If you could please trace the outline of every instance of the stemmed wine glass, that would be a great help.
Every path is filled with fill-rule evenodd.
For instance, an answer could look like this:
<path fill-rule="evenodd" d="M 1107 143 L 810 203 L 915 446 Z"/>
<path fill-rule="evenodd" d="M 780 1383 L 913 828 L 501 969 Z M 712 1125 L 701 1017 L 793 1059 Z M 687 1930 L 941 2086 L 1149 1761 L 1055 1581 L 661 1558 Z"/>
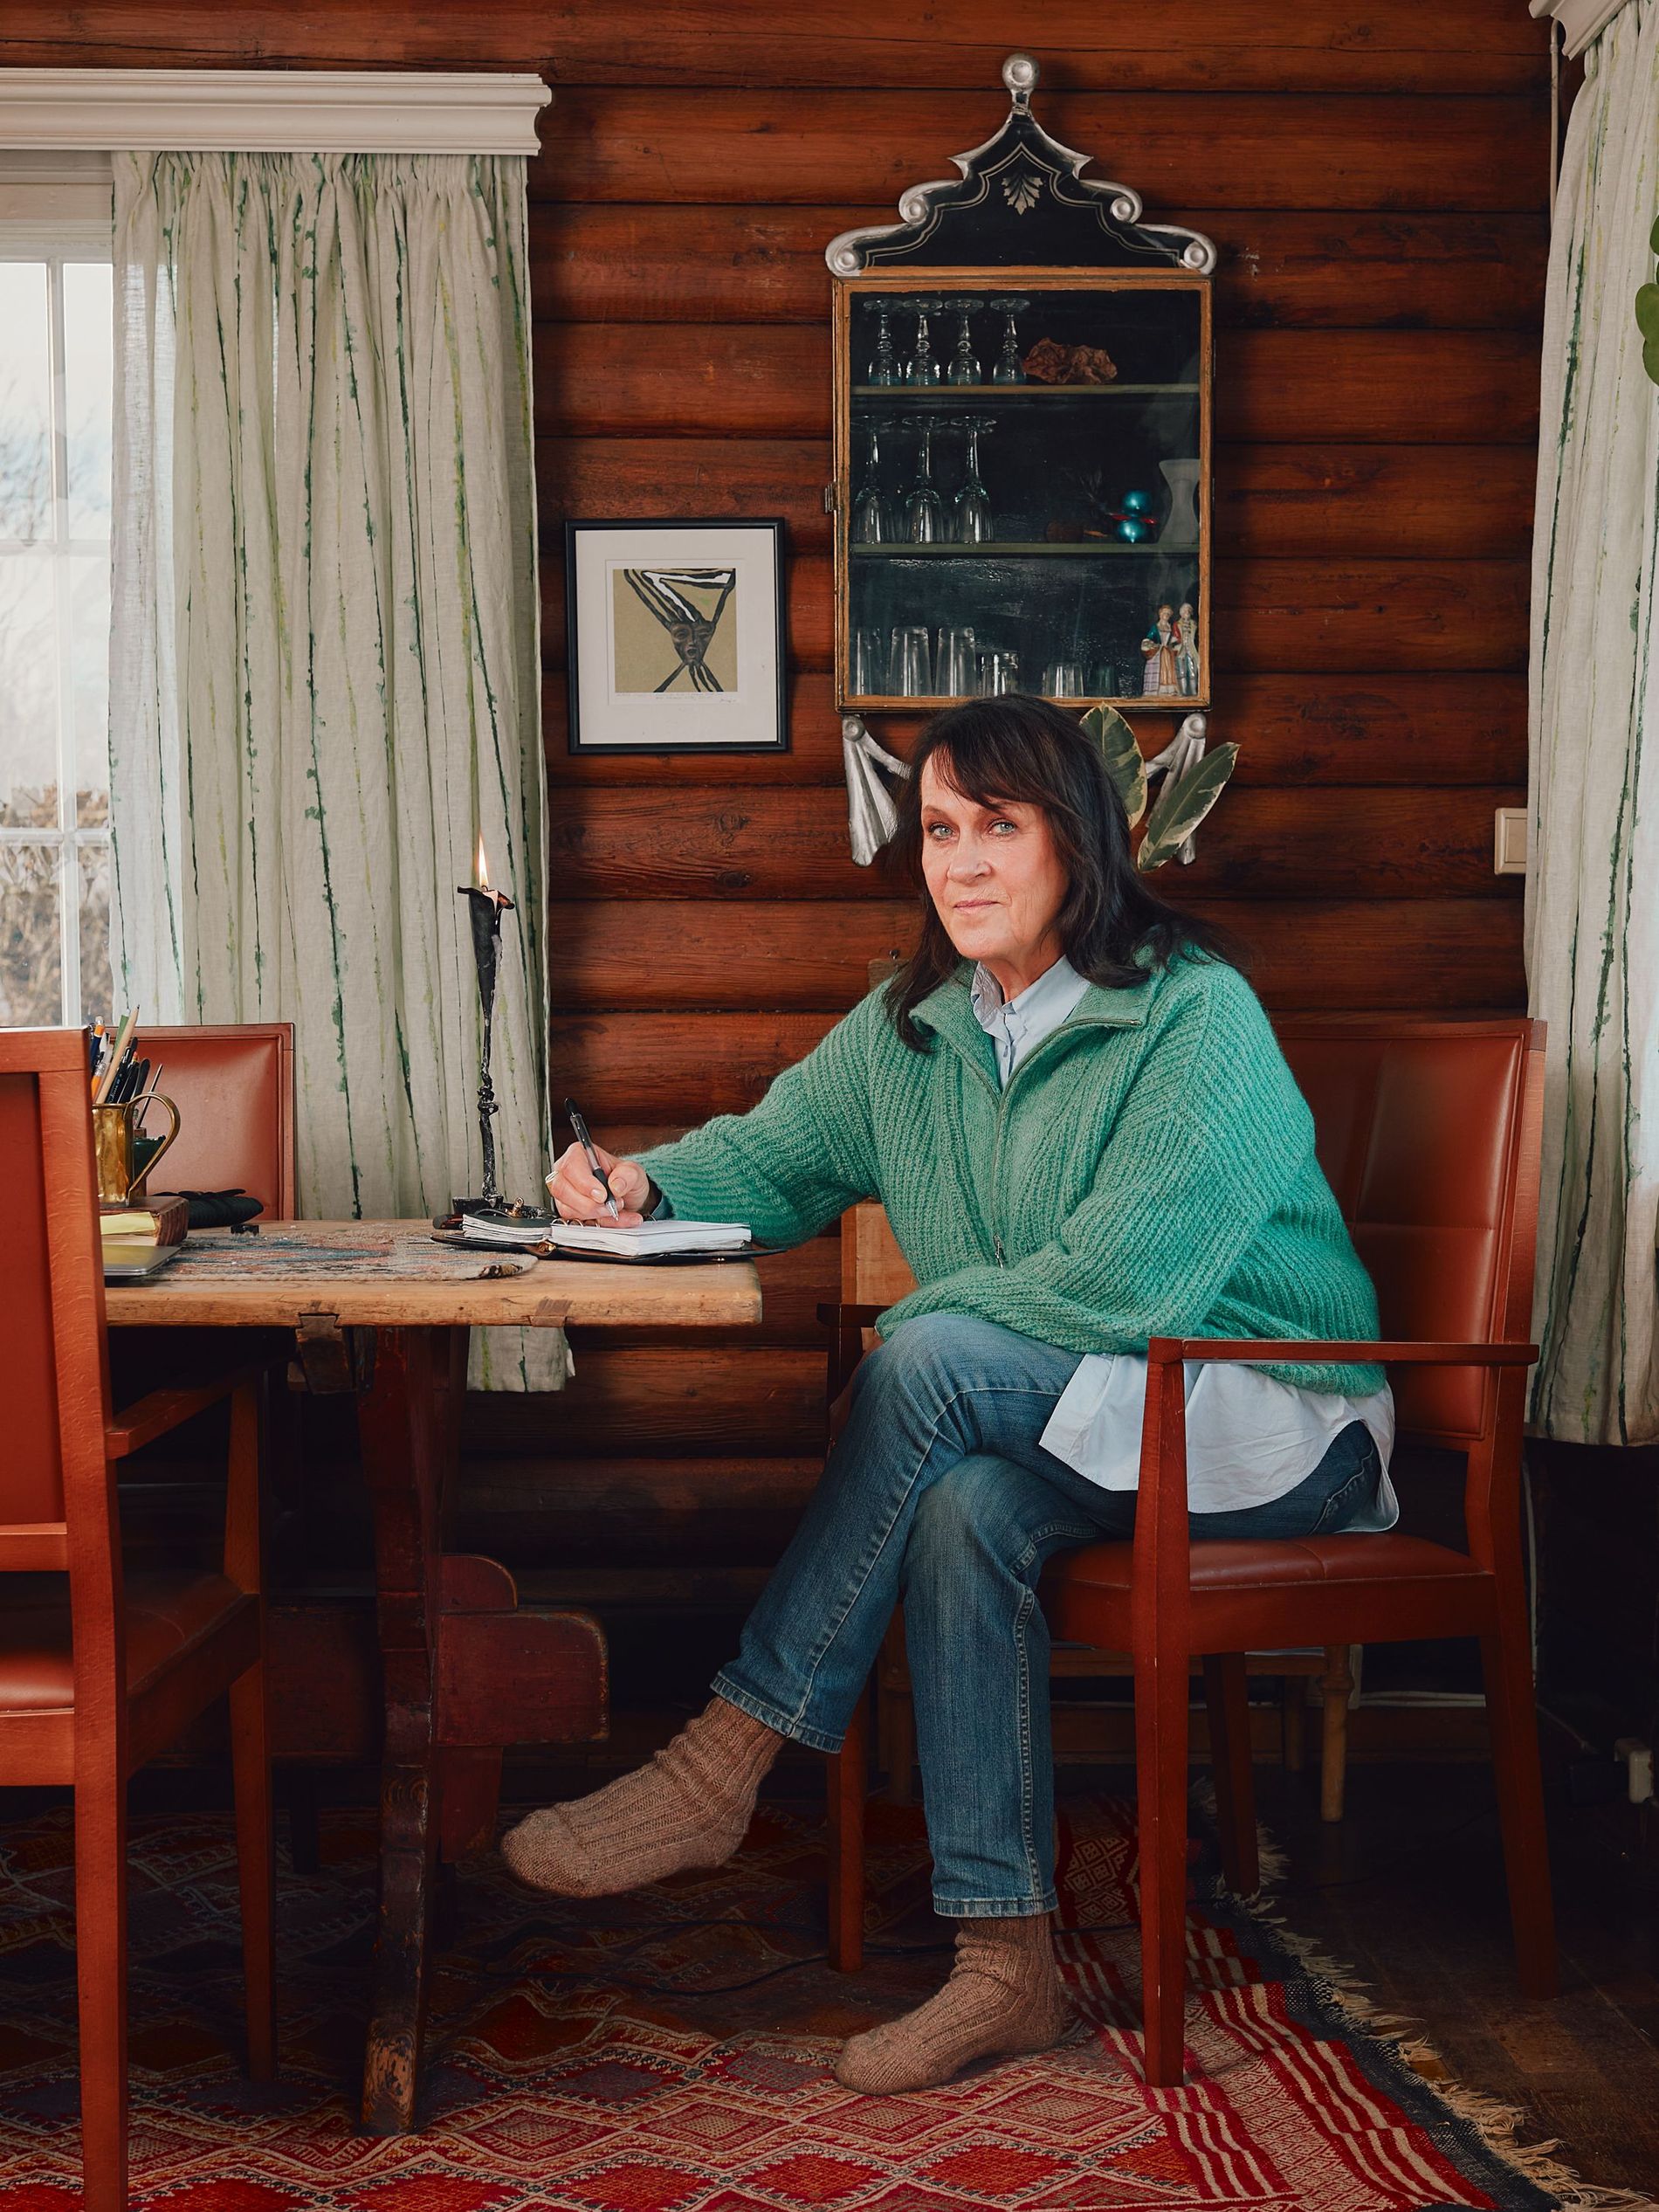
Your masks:
<path fill-rule="evenodd" d="M 957 296 L 948 301 L 948 309 L 957 318 L 957 332 L 954 353 L 946 374 L 946 383 L 958 387 L 977 385 L 981 380 L 981 366 L 973 350 L 969 318 L 985 303 L 979 300 Z"/>
<path fill-rule="evenodd" d="M 1002 296 L 991 299 L 988 305 L 1003 314 L 1005 320 L 1001 352 L 992 369 L 992 382 L 1006 385 L 1023 383 L 1027 379 L 1020 360 L 1015 318 L 1030 305 L 1029 298 Z"/>
<path fill-rule="evenodd" d="M 987 543 L 995 539 L 995 524 L 988 493 L 981 478 L 979 447 L 981 437 L 992 431 L 995 424 L 991 417 L 975 416 L 960 418 L 952 425 L 966 433 L 966 474 L 953 500 L 954 534 L 956 541 L 964 545 Z"/>
<path fill-rule="evenodd" d="M 905 368 L 904 382 L 911 387 L 937 387 L 941 380 L 940 366 L 933 355 L 929 326 L 929 316 L 940 311 L 945 303 L 938 298 L 917 296 L 910 299 L 906 303 L 917 320 L 913 351 Z"/>
<path fill-rule="evenodd" d="M 898 535 L 892 503 L 880 485 L 880 461 L 878 425 L 872 421 L 863 426 L 866 446 L 864 478 L 855 493 L 850 519 L 850 539 L 854 544 L 871 545 L 891 542 Z"/>
<path fill-rule="evenodd" d="M 905 536 L 911 543 L 924 544 L 944 541 L 947 536 L 943 503 L 933 481 L 931 445 L 934 425 L 930 420 L 919 424 L 916 473 L 905 501 Z"/>
<path fill-rule="evenodd" d="M 902 382 L 891 329 L 891 303 L 884 295 L 869 303 L 877 319 L 876 348 L 867 368 L 867 382 L 870 386 L 882 389 L 895 387 Z"/>

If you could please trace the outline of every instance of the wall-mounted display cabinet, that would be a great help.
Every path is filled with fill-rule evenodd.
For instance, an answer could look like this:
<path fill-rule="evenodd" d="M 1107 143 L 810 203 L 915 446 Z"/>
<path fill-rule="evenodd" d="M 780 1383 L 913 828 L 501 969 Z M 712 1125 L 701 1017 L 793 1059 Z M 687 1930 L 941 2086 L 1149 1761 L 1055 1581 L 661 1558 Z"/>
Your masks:
<path fill-rule="evenodd" d="M 1018 55 L 1003 70 L 1013 107 L 1001 132 L 976 153 L 956 158 L 961 182 L 918 186 L 901 199 L 899 225 L 847 233 L 827 250 L 836 284 L 834 336 L 837 699 L 848 710 L 898 709 L 1010 689 L 1077 701 L 1132 698 L 1141 707 L 1187 713 L 1209 704 L 1208 591 L 1211 527 L 1211 244 L 1194 232 L 1139 223 L 1140 203 L 1127 188 L 1079 177 L 1089 159 L 1050 139 L 1029 114 L 1035 65 Z"/>

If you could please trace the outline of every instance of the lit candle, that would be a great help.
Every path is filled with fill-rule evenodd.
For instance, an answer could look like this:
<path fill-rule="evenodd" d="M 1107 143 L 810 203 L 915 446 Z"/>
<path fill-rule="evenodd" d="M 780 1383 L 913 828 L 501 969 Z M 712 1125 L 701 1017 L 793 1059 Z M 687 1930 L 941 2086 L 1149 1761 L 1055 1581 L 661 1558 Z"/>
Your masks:
<path fill-rule="evenodd" d="M 483 1021 L 483 1030 L 478 1105 L 483 1144 L 484 1175 L 480 1210 L 505 1210 L 496 1180 L 492 1118 L 498 1111 L 490 1073 L 493 1008 L 499 959 L 501 915 L 515 906 L 511 898 L 490 886 L 484 842 L 480 832 L 477 846 L 476 871 L 478 880 L 475 885 L 458 886 L 458 895 L 467 896 Z"/>

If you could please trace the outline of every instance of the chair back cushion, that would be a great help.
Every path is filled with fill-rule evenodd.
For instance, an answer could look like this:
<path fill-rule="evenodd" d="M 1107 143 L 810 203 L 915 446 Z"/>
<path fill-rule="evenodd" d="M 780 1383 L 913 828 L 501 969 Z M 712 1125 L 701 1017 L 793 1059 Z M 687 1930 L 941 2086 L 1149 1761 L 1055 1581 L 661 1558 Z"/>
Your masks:
<path fill-rule="evenodd" d="M 1284 1051 L 1315 1119 L 1318 1154 L 1378 1295 L 1384 1338 L 1474 1342 L 1526 1333 L 1536 1198 L 1536 1160 L 1526 1188 L 1523 1140 L 1532 1025 L 1522 1020 L 1458 1023 L 1380 1017 L 1362 1023 L 1291 1018 L 1276 1024 Z M 1483 1380 L 1477 1369 L 1396 1368 L 1392 1376 L 1401 1427 L 1449 1442 L 1464 1442 L 1480 1430 Z"/>
<path fill-rule="evenodd" d="M 0 1532 L 65 1520 L 65 1422 L 71 1422 L 77 1450 L 94 1439 L 101 1458 L 107 1388 L 102 1357 L 102 1313 L 85 1036 L 78 1030 L 0 1032 L 0 1264 L 4 1284 L 4 1325 L 0 1329 L 0 1404 L 5 1435 L 0 1449 Z M 10 1565 L 25 1563 L 1 1538 Z"/>
<path fill-rule="evenodd" d="M 176 1105 L 182 1124 L 177 1140 L 156 1167 L 155 1189 L 242 1190 L 259 1201 L 269 1218 L 292 1217 L 295 1210 L 293 1024 L 284 1023 L 150 1027 L 139 1030 L 136 1050 L 162 1068 L 160 1089 Z"/>

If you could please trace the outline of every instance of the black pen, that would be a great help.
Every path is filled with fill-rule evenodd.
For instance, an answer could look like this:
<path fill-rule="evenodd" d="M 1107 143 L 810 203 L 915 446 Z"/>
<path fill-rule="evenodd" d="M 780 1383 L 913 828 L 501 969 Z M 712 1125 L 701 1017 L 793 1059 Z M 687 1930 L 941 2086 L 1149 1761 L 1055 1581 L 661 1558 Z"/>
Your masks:
<path fill-rule="evenodd" d="M 618 1216 L 618 1208 L 609 1189 L 608 1179 L 599 1162 L 585 1120 L 571 1099 L 567 1097 L 564 1105 L 567 1118 L 584 1154 L 591 1173 L 605 1192 L 607 1207 L 613 1217 Z"/>

